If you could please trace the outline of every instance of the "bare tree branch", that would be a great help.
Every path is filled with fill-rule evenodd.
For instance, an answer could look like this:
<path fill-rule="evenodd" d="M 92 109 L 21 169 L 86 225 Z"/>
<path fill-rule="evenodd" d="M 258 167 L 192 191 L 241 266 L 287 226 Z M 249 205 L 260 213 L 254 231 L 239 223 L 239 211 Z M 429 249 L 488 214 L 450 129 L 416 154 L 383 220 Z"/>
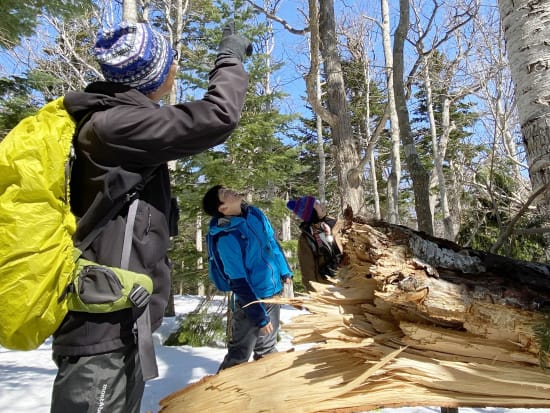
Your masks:
<path fill-rule="evenodd" d="M 291 33 L 299 35 L 304 35 L 311 30 L 309 26 L 303 29 L 298 29 L 294 28 L 284 19 L 268 11 L 261 6 L 256 4 L 250 0 L 246 1 L 257 10 L 264 14 L 268 18 L 281 24 L 285 29 Z"/>
<path fill-rule="evenodd" d="M 530 235 L 541 234 L 550 233 L 550 227 L 543 227 L 539 228 L 531 228 L 519 229 L 513 230 L 513 234 L 520 235 Z"/>
<path fill-rule="evenodd" d="M 316 81 L 320 65 L 319 57 L 320 51 L 319 18 L 319 11 L 316 0 L 309 0 L 310 18 L 310 63 L 310 71 L 306 74 L 305 79 L 308 100 L 317 115 L 330 126 L 334 126 L 337 121 L 337 117 L 321 105 L 320 97 L 317 92 Z"/>
<path fill-rule="evenodd" d="M 498 239 L 489 251 L 494 254 L 503 244 L 506 239 L 510 236 L 513 231 L 513 229 L 517 222 L 521 217 L 527 210 L 532 203 L 542 194 L 546 191 L 550 189 L 550 183 L 549 183 L 538 188 L 529 198 L 522 207 L 516 214 L 510 222 L 506 228 L 500 235 Z"/>

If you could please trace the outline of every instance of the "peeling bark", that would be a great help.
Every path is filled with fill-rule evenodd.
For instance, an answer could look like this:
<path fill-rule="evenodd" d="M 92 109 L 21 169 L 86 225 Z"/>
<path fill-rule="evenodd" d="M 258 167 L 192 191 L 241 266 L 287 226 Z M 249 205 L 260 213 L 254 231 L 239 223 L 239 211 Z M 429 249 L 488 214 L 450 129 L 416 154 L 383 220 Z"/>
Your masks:
<path fill-rule="evenodd" d="M 499 6 L 503 31 L 506 42 L 512 77 L 515 85 L 515 91 L 520 122 L 528 159 L 530 178 L 534 192 L 545 185 L 550 183 L 550 139 L 548 134 L 550 121 L 550 107 L 548 103 L 550 92 L 550 47 L 547 28 L 550 20 L 550 3 L 546 1 L 520 0 L 499 0 Z M 550 192 L 546 192 L 542 197 L 541 208 L 541 215 L 546 218 L 546 222 L 550 222 Z"/>

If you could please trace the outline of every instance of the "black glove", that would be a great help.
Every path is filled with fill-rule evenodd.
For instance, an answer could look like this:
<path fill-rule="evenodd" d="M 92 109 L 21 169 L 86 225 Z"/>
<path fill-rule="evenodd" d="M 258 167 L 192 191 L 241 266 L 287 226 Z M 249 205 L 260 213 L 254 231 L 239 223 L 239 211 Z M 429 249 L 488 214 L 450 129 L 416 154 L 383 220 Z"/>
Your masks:
<path fill-rule="evenodd" d="M 235 32 L 234 23 L 228 23 L 224 29 L 218 52 L 218 57 L 229 56 L 239 58 L 242 62 L 245 56 L 251 56 L 253 49 L 252 44 L 245 38 L 234 33 Z"/>

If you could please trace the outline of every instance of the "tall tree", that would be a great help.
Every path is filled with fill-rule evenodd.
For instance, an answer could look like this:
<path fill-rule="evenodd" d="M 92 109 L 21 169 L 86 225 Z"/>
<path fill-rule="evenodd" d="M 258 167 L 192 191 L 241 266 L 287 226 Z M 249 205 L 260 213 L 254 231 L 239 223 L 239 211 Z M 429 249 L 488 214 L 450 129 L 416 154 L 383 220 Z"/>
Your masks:
<path fill-rule="evenodd" d="M 309 27 L 301 32 L 291 28 L 286 21 L 250 0 L 249 3 L 272 19 L 282 23 L 291 33 L 302 34 L 306 31 L 310 31 L 310 65 L 308 73 L 305 77 L 308 100 L 316 114 L 330 127 L 334 150 L 341 210 L 349 205 L 357 212 L 361 211 L 364 206 L 364 193 L 362 185 L 363 175 L 360 159 L 354 140 L 352 126 L 344 84 L 343 74 L 336 33 L 334 0 L 309 0 Z M 317 76 L 320 65 L 320 57 L 322 57 L 324 78 L 326 79 L 326 97 L 327 107 L 323 106 L 321 99 L 318 95 Z"/>
<path fill-rule="evenodd" d="M 372 212 L 378 219 L 382 218 L 378 188 L 379 175 L 379 160 L 374 156 L 382 131 L 386 129 L 380 127 L 386 123 L 385 108 L 387 98 L 384 93 L 373 79 L 372 67 L 367 51 L 368 40 L 365 39 L 364 33 L 369 31 L 364 24 L 365 20 L 362 16 L 355 21 L 352 17 L 349 21 L 351 25 L 345 28 L 341 37 L 345 37 L 349 58 L 342 59 L 342 65 L 344 76 L 346 93 L 348 97 L 354 142 L 358 154 L 362 158 L 357 169 L 362 171 L 368 169 L 370 179 L 363 182 L 364 190 L 368 197 L 367 205 L 372 206 Z M 365 204 L 362 213 L 371 212 L 371 208 L 367 209 Z"/>
<path fill-rule="evenodd" d="M 320 52 L 323 58 L 323 69 L 327 84 L 327 105 L 328 113 L 325 119 L 326 111 L 321 112 L 320 116 L 328 123 L 331 129 L 335 153 L 336 166 L 342 210 L 349 205 L 354 211 L 361 212 L 364 206 L 364 199 L 362 183 L 363 173 L 359 168 L 360 162 L 359 155 L 355 146 L 353 133 L 344 83 L 342 67 L 337 43 L 334 0 L 319 0 L 319 24 L 317 33 L 311 32 L 311 37 L 318 36 L 322 45 Z M 311 12 L 317 9 L 317 5 L 313 5 L 313 10 L 310 9 L 310 26 L 313 21 Z M 312 56 L 315 51 L 312 47 Z"/>
<path fill-rule="evenodd" d="M 390 119 L 391 153 L 391 170 L 388 178 L 387 193 L 388 193 L 387 210 L 388 222 L 397 224 L 399 221 L 399 185 L 401 177 L 401 160 L 399 148 L 400 139 L 399 124 L 399 120 L 396 105 L 394 86 L 394 76 L 395 76 L 393 55 L 391 45 L 391 36 L 390 17 L 388 0 L 380 0 L 381 7 L 383 46 L 385 61 L 388 102 L 388 109 Z"/>
<path fill-rule="evenodd" d="M 411 128 L 407 104 L 404 75 L 404 48 L 409 26 L 410 7 L 409 0 L 399 0 L 400 14 L 399 23 L 396 30 L 394 38 L 393 56 L 394 60 L 394 92 L 399 125 L 400 136 L 404 149 L 406 165 L 412 179 L 415 207 L 418 229 L 429 234 L 433 234 L 432 212 L 430 206 L 429 188 L 430 184 L 430 179 L 429 174 L 426 170 L 421 161 L 415 146 Z"/>
<path fill-rule="evenodd" d="M 539 205 L 540 212 L 544 219 L 544 225 L 550 226 L 550 101 L 548 97 L 550 90 L 550 48 L 548 44 L 548 26 L 547 21 L 550 14 L 550 3 L 546 1 L 516 0 L 499 0 L 500 13 L 502 22 L 502 28 L 506 42 L 512 77 L 514 81 L 517 104 L 523 138 L 526 149 L 529 168 L 529 174 L 534 193 L 543 188 Z"/>
<path fill-rule="evenodd" d="M 196 2 L 185 17 L 186 29 L 181 38 L 182 59 L 180 63 L 179 92 L 185 91 L 185 99 L 194 99 L 204 93 L 208 71 L 211 67 L 224 25 L 228 19 L 234 20 L 238 32 L 254 42 L 254 54 L 245 61 L 249 74 L 249 89 L 239 126 L 226 142 L 203 154 L 177 162 L 174 183 L 182 214 L 179 236 L 174 241 L 180 245 L 172 250 L 171 255 L 174 261 L 185 265 L 176 265 L 174 273 L 179 279 L 193 275 L 195 280 L 206 279 L 206 269 L 189 269 L 197 260 L 197 252 L 191 245 L 196 238 L 197 228 L 189 223 L 194 222 L 199 215 L 202 196 L 209 187 L 216 184 L 224 184 L 250 195 L 255 204 L 263 206 L 278 231 L 282 217 L 288 214 L 283 201 L 289 189 L 288 177 L 294 176 L 299 166 L 296 150 L 286 143 L 290 123 L 294 116 L 280 113 L 279 104 L 284 95 L 272 82 L 272 75 L 282 65 L 271 57 L 273 36 L 270 26 L 256 17 L 244 5 L 243 1 L 220 1 L 209 7 L 205 4 L 199 11 Z M 202 217 L 203 230 L 209 218 Z M 194 284 L 185 283 L 188 287 Z"/>

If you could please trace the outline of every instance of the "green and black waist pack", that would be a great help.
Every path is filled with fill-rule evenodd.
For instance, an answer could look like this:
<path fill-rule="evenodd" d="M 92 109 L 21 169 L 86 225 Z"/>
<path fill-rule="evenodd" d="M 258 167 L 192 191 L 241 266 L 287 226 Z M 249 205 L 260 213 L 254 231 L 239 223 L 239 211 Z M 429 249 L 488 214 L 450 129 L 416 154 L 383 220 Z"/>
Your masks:
<path fill-rule="evenodd" d="M 115 267 L 111 267 L 98 264 L 80 257 L 76 262 L 74 278 L 67 288 L 66 295 L 68 310 L 93 313 L 101 313 L 117 311 L 126 308 L 135 307 L 140 308 L 148 304 L 153 288 L 152 279 L 147 275 Z"/>

